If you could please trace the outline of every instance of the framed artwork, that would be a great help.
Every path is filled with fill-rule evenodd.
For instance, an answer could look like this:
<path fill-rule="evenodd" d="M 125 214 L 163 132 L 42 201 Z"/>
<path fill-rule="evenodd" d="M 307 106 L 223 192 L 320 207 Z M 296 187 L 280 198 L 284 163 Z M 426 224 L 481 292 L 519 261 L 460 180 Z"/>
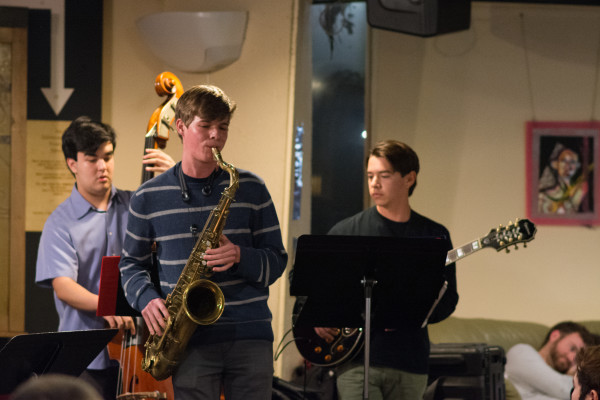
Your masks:
<path fill-rule="evenodd" d="M 527 206 L 528 218 L 538 224 L 559 225 L 600 225 L 600 186 L 595 181 L 595 176 L 599 176 L 600 134 L 600 122 L 528 122 L 526 130 Z"/>

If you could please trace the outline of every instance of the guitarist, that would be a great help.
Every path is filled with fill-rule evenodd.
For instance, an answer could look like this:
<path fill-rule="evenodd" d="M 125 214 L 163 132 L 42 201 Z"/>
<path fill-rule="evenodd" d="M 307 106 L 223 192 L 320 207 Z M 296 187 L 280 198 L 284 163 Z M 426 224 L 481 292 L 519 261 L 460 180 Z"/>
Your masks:
<path fill-rule="evenodd" d="M 369 192 L 375 206 L 367 209 L 338 223 L 328 233 L 336 235 L 414 237 L 440 237 L 450 239 L 449 231 L 443 226 L 413 211 L 410 206 L 409 199 L 416 186 L 419 169 L 418 155 L 406 144 L 393 140 L 387 140 L 379 143 L 372 149 L 367 159 L 367 175 Z M 428 363 L 430 346 L 427 328 L 404 327 L 395 329 L 374 329 L 371 333 L 369 383 L 368 392 L 374 398 L 410 400 L 422 399 L 427 385 Z M 363 399 L 364 361 L 361 353 L 337 378 L 337 386 L 340 397 L 346 400 Z M 445 268 L 448 288 L 428 321 L 432 323 L 441 321 L 451 315 L 458 302 L 455 268 L 455 264 L 450 264 Z M 323 339 L 332 340 L 338 332 L 337 328 L 316 327 L 315 331 Z"/>

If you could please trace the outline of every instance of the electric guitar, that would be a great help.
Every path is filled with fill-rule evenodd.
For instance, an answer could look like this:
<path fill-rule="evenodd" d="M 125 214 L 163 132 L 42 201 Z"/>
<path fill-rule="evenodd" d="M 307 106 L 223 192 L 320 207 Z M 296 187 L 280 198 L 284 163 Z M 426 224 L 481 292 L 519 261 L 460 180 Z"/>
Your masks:
<path fill-rule="evenodd" d="M 308 362 L 321 367 L 334 367 L 349 361 L 363 348 L 363 328 L 340 328 L 338 333 L 334 340 L 329 343 L 316 334 L 313 327 L 300 327 L 296 325 L 292 329 L 295 344 L 299 352 Z M 484 248 L 493 248 L 498 251 L 505 250 L 509 253 L 509 247 L 513 246 L 518 250 L 518 244 L 523 243 L 526 248 L 526 243 L 534 239 L 536 228 L 532 222 L 526 219 L 517 219 L 514 223 L 510 223 L 505 227 L 501 225 L 497 228 L 492 230 L 485 236 L 451 250 L 447 253 L 446 266 L 472 254 Z"/>

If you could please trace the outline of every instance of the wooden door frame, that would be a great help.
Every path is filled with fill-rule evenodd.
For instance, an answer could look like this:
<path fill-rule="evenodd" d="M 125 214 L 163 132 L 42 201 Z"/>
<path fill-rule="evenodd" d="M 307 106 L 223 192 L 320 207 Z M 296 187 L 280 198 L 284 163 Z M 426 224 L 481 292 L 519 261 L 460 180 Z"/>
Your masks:
<path fill-rule="evenodd" d="M 11 43 L 11 80 L 11 115 L 12 123 L 10 129 L 11 152 L 10 195 L 10 248 L 9 285 L 8 332 L 1 331 L 0 336 L 13 336 L 24 332 L 25 328 L 25 214 L 26 144 L 27 100 L 27 27 L 0 27 L 0 42 Z"/>

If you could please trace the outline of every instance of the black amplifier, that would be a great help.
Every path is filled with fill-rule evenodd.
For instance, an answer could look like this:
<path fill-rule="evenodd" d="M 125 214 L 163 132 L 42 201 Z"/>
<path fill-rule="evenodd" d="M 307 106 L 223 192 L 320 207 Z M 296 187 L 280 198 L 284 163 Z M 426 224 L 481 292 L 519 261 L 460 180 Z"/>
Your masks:
<path fill-rule="evenodd" d="M 505 400 L 504 368 L 506 361 L 504 349 L 499 346 L 491 346 L 484 343 L 444 343 L 431 345 L 428 386 L 424 400 L 433 400 L 451 399 L 456 400 Z"/>

